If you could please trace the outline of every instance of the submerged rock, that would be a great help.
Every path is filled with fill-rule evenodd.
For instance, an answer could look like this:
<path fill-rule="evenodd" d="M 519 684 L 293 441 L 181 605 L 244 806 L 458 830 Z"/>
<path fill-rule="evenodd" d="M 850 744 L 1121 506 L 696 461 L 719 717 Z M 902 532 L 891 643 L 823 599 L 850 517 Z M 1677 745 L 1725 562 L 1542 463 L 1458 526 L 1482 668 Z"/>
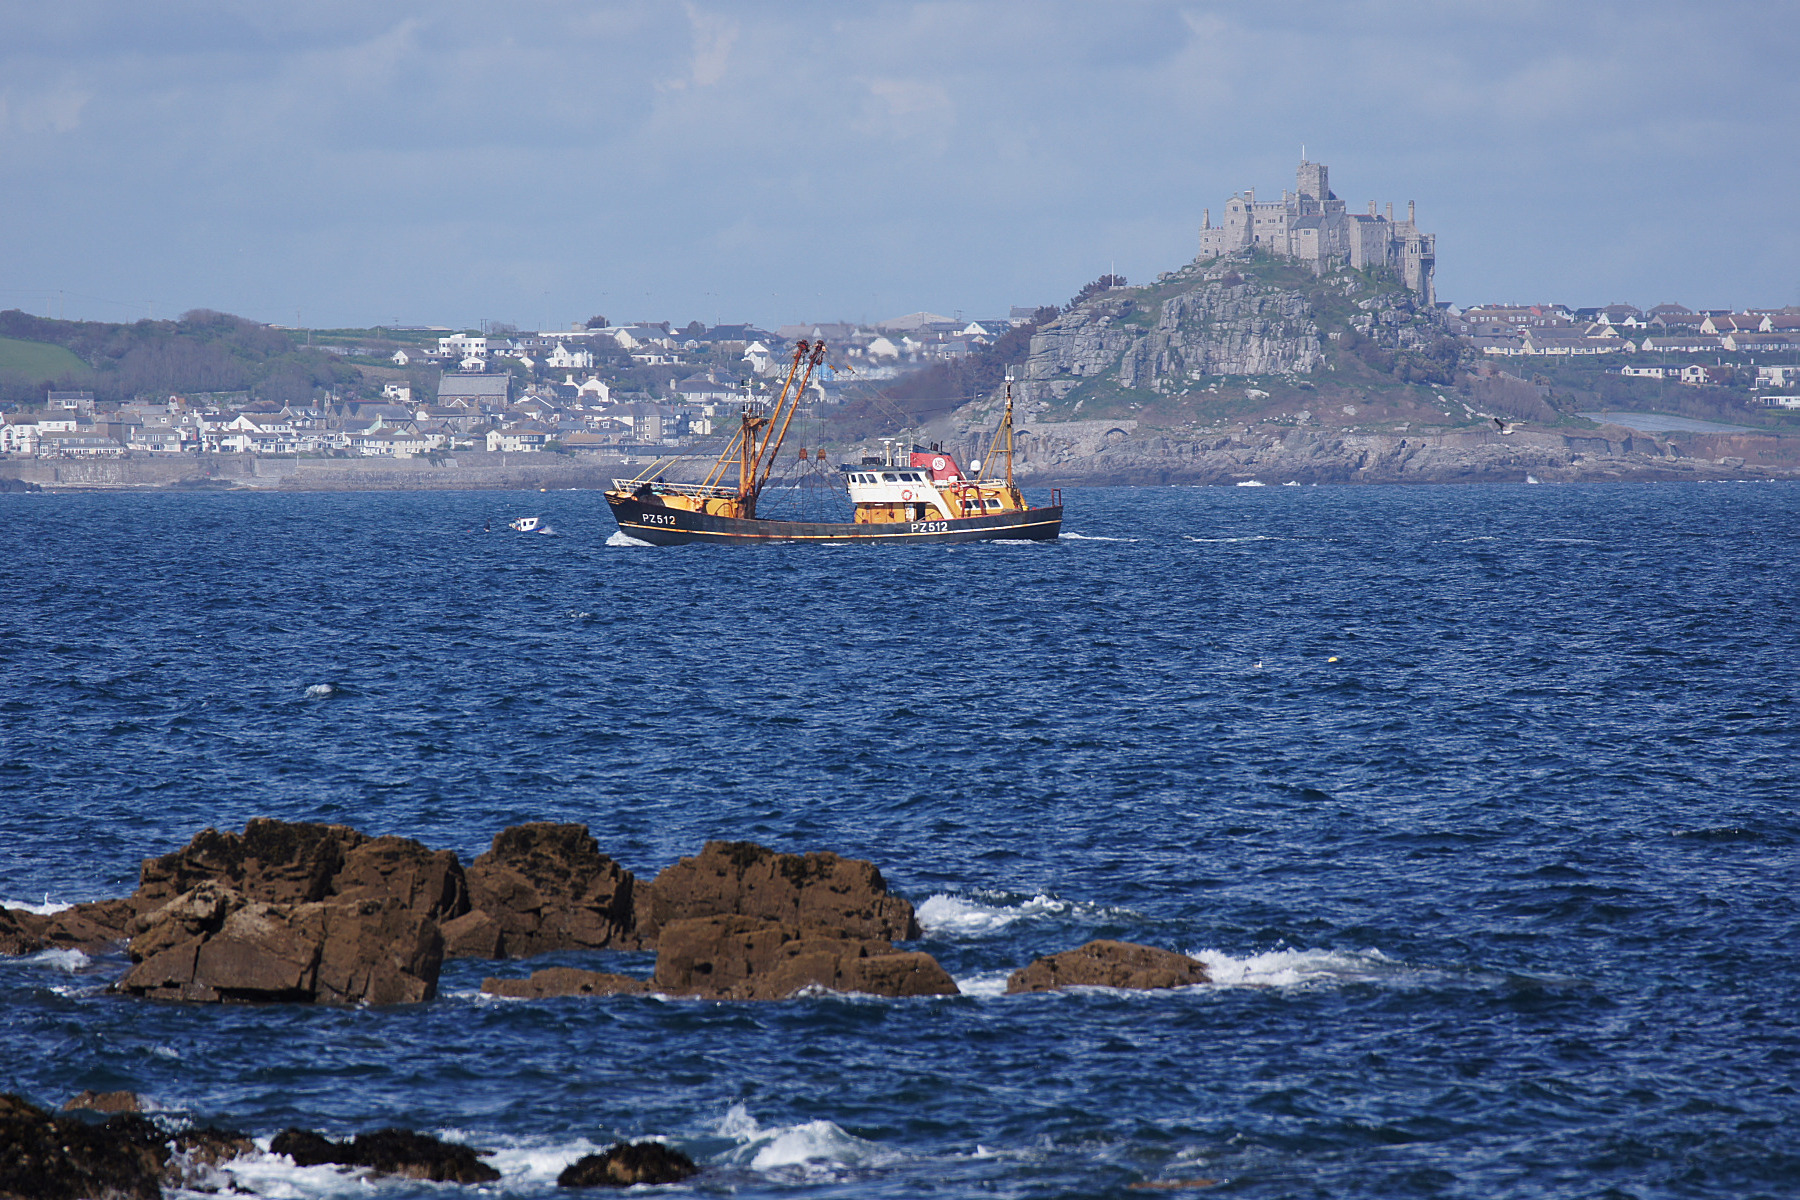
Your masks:
<path fill-rule="evenodd" d="M 84 1110 L 105 1113 L 134 1113 L 142 1111 L 142 1104 L 136 1093 L 128 1091 L 95 1092 L 91 1090 L 84 1090 L 63 1104 L 63 1111 Z"/>
<path fill-rule="evenodd" d="M 672 920 L 662 927 L 652 988 L 661 992 L 717 999 L 761 1000 L 786 998 L 810 986 L 893 997 L 958 994 L 957 984 L 928 953 L 899 951 L 887 940 L 739 915 Z"/>
<path fill-rule="evenodd" d="M 507 978 L 489 977 L 484 979 L 481 990 L 487 994 L 511 998 L 535 999 L 576 995 L 599 996 L 622 994 L 640 994 L 651 990 L 647 981 L 628 976 L 569 968 L 547 968 L 535 972 L 528 978 Z"/>
<path fill-rule="evenodd" d="M 531 823 L 508 828 L 495 836 L 491 849 L 471 863 L 466 871 L 472 909 L 486 917 L 483 921 L 471 916 L 456 924 L 448 943 L 454 955 L 484 957 L 524 957 L 562 949 L 634 948 L 634 876 L 600 851 L 584 824 Z"/>
<path fill-rule="evenodd" d="M 358 1135 L 350 1142 L 336 1142 L 312 1131 L 289 1129 L 273 1138 L 270 1152 L 289 1156 L 297 1166 L 336 1165 L 367 1168 L 377 1175 L 392 1175 L 435 1182 L 478 1183 L 498 1181 L 500 1172 L 479 1159 L 488 1152 L 403 1129 L 389 1128 Z"/>
<path fill-rule="evenodd" d="M 734 915 L 844 931 L 860 937 L 887 940 L 910 940 L 920 934 L 911 903 L 890 893 L 877 867 L 864 860 L 843 858 L 832 852 L 780 853 L 750 842 L 709 841 L 698 856 L 683 857 L 643 888 L 637 907 L 637 931 L 646 944 L 659 937 L 665 924 L 682 919 Z"/>
<path fill-rule="evenodd" d="M 603 1153 L 585 1156 L 562 1171 L 557 1181 L 559 1187 L 585 1187 L 596 1186 L 629 1187 L 641 1184 L 654 1185 L 680 1182 L 698 1173 L 699 1167 L 684 1152 L 655 1142 L 618 1143 Z"/>
<path fill-rule="evenodd" d="M 1206 967 L 1197 960 L 1159 948 L 1110 940 L 1095 940 L 1077 948 L 1039 958 L 1009 976 L 1007 994 L 1049 991 L 1078 986 L 1089 986 L 1144 990 L 1187 986 L 1210 982 Z"/>
<path fill-rule="evenodd" d="M 123 1112 L 96 1126 L 76 1117 L 54 1115 L 13 1094 L 0 1095 L 0 1196 L 10 1200 L 160 1200 L 163 1185 L 182 1187 L 197 1182 L 207 1168 L 251 1151 L 254 1145 L 246 1135 L 208 1128 L 168 1132 L 136 1112 Z"/>
<path fill-rule="evenodd" d="M 33 954 L 48 949 L 71 949 L 89 953 L 101 953 L 126 940 L 131 923 L 138 910 L 130 900 L 109 900 L 79 904 L 56 913 L 42 914 L 23 909 L 0 908 L 0 954 L 9 955 Z"/>

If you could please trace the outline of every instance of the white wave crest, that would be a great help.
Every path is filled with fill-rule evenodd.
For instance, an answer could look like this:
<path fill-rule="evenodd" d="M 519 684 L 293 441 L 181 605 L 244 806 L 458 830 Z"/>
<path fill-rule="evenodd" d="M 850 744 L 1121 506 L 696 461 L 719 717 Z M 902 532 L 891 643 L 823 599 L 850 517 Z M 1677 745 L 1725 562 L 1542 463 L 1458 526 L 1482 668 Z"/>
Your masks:
<path fill-rule="evenodd" d="M 1020 921 L 1050 918 L 1069 918 L 1090 923 L 1115 917 L 1136 916 L 1127 910 L 1085 902 L 1065 900 L 1041 893 L 1025 898 L 996 893 L 956 894 L 936 892 L 916 907 L 915 916 L 927 936 L 946 938 L 973 938 L 994 934 Z"/>
<path fill-rule="evenodd" d="M 981 999 L 990 999 L 1006 996 L 1006 986 L 1012 972 L 1007 970 L 999 970 L 980 973 L 955 980 L 960 991 L 963 995 Z"/>
<path fill-rule="evenodd" d="M 70 903 L 52 902 L 46 893 L 42 902 L 38 903 L 22 901 L 0 900 L 0 907 L 17 911 L 24 911 L 40 915 L 51 915 L 68 910 L 74 906 Z"/>
<path fill-rule="evenodd" d="M 1064 532 L 1059 536 L 1066 540 L 1081 540 L 1111 542 L 1135 542 L 1139 539 L 1133 538 L 1117 537 L 1094 535 L 1087 535 L 1071 532 Z"/>
<path fill-rule="evenodd" d="M 827 1119 L 762 1129 L 742 1103 L 734 1104 L 719 1123 L 718 1133 L 739 1143 L 723 1156 L 724 1161 L 746 1166 L 753 1170 L 808 1174 L 834 1172 L 837 1168 L 870 1166 L 894 1160 L 899 1156 L 876 1143 L 856 1137 Z"/>
<path fill-rule="evenodd" d="M 1239 537 L 1228 537 L 1206 538 L 1189 535 L 1183 535 L 1185 540 L 1196 543 L 1213 544 L 1225 544 L 1280 540 L 1285 540 L 1266 535 L 1255 535 Z"/>
<path fill-rule="evenodd" d="M 1267 485 L 1261 481 L 1253 479 L 1236 482 L 1236 486 L 1241 487 L 1265 487 Z"/>
<path fill-rule="evenodd" d="M 318 683 L 308 686 L 304 691 L 304 697 L 308 699 L 321 699 L 329 697 L 337 693 L 338 689 L 331 683 Z"/>
<path fill-rule="evenodd" d="M 29 964 L 50 966 L 72 975 L 81 972 L 92 964 L 94 960 L 87 954 L 77 949 L 58 948 L 39 951 L 27 957 L 24 961 Z"/>
<path fill-rule="evenodd" d="M 1392 981 L 1409 972 L 1405 965 L 1373 949 L 1354 951 L 1324 950 L 1279 950 L 1236 957 L 1214 948 L 1189 953 L 1206 965 L 1213 987 L 1295 988 L 1338 985 L 1351 983 Z"/>
<path fill-rule="evenodd" d="M 608 537 L 605 544 L 609 546 L 620 547 L 646 547 L 653 546 L 653 543 L 632 537 L 621 531 L 616 531 Z"/>

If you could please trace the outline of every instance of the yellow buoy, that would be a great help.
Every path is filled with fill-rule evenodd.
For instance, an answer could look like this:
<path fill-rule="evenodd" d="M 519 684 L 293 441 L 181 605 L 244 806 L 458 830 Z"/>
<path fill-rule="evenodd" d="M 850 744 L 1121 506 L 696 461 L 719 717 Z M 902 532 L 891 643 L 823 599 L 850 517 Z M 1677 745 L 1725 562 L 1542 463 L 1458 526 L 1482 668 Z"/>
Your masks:
<path fill-rule="evenodd" d="M 1339 659 L 1337 656 L 1333 656 L 1328 659 L 1328 663 L 1335 663 L 1339 661 Z"/>

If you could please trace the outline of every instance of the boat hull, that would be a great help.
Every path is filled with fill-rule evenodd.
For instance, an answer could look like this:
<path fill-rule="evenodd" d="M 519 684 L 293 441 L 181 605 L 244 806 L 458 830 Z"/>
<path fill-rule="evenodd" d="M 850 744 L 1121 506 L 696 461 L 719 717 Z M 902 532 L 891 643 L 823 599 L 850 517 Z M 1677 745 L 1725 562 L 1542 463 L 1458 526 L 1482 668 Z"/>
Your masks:
<path fill-rule="evenodd" d="M 1059 537 L 1062 515 L 1060 506 L 955 519 L 942 519 L 881 524 L 837 523 L 735 518 L 709 515 L 608 495 L 608 501 L 623 534 L 658 546 L 700 542 L 735 544 L 762 542 L 811 542 L 895 544 L 956 542 L 992 540 L 1052 540 Z"/>

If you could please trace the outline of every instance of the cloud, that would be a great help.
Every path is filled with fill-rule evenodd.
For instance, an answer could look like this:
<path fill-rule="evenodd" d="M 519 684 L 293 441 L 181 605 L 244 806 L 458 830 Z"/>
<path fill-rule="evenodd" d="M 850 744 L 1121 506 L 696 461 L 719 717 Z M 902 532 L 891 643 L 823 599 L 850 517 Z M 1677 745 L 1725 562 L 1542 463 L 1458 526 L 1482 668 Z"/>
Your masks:
<path fill-rule="evenodd" d="M 17 94 L 11 89 L 0 93 L 0 132 L 11 130 L 30 135 L 47 133 L 61 135 L 71 133 L 80 127 L 84 110 L 94 97 L 94 93 L 84 88 L 63 84 L 35 93 Z"/>
<path fill-rule="evenodd" d="M 555 316 L 734 317 L 765 322 L 922 309 L 986 311 L 1062 297 L 1110 266 L 1141 279 L 1191 256 L 1200 211 L 1241 187 L 1288 187 L 1302 141 L 1347 201 L 1418 199 L 1424 226 L 1440 234 L 1440 290 L 1447 298 L 1532 297 L 1586 303 L 1641 295 L 1708 303 L 1800 301 L 1793 244 L 1748 222 L 1702 223 L 1707 211 L 1781 212 L 1800 184 L 1790 118 L 1800 103 L 1800 29 L 1773 6 L 1606 0 L 1579 6 L 1526 1 L 1479 8 L 1406 0 L 1249 6 L 1192 0 L 884 0 L 743 5 L 704 0 L 551 0 L 499 10 L 467 0 L 324 0 L 277 6 L 254 0 L 176 0 L 155 9 L 69 0 L 16 11 L 0 49 L 1 253 L 19 288 L 160 296 L 174 306 L 238 307 L 266 318 L 337 308 L 332 321 L 540 319 L 546 290 Z"/>

